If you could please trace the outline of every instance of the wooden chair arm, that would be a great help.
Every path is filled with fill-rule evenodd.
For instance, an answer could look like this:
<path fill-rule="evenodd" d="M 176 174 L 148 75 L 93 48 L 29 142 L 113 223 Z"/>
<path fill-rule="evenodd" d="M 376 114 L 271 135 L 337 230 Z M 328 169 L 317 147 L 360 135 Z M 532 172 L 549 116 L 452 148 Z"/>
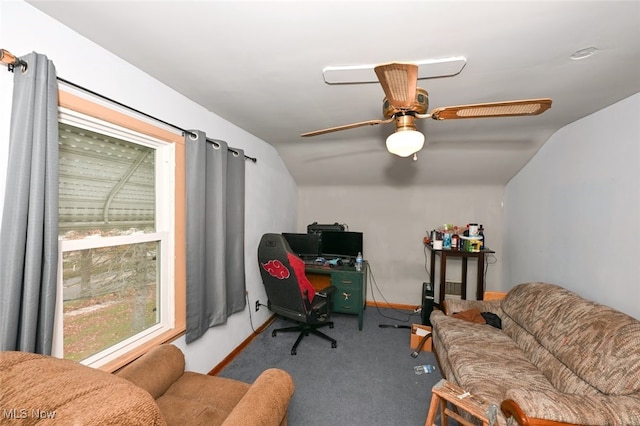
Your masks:
<path fill-rule="evenodd" d="M 535 418 L 529 418 L 523 411 L 516 402 L 510 399 L 506 399 L 501 404 L 501 410 L 507 418 L 513 417 L 519 426 L 577 426 L 572 423 L 560 422 L 552 420 Z"/>

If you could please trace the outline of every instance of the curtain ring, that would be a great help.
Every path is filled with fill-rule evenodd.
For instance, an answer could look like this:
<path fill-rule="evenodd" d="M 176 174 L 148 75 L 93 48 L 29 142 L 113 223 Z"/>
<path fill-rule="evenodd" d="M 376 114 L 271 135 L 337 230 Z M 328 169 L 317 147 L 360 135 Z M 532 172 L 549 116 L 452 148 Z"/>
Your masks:
<path fill-rule="evenodd" d="M 232 150 L 231 151 L 234 157 L 238 157 L 239 156 L 239 152 Z"/>
<path fill-rule="evenodd" d="M 198 140 L 199 136 L 198 134 L 193 132 L 189 132 L 189 137 L 190 139 L 196 141 L 194 140 Z"/>
<path fill-rule="evenodd" d="M 213 141 L 212 144 L 215 150 L 216 149 L 220 149 L 221 145 L 217 142 Z"/>
<path fill-rule="evenodd" d="M 25 61 L 16 58 L 16 62 L 7 65 L 8 67 L 8 71 L 13 72 L 18 65 L 20 68 L 20 72 L 25 75 L 28 69 L 28 63 Z"/>

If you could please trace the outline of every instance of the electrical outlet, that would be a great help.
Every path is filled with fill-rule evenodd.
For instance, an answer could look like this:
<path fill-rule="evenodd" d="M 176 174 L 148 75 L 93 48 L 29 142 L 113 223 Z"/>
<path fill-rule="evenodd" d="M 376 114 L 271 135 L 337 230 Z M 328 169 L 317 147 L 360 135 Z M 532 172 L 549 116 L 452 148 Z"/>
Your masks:
<path fill-rule="evenodd" d="M 260 303 L 258 299 L 255 303 L 255 310 L 256 312 L 259 311 L 260 305 Z"/>

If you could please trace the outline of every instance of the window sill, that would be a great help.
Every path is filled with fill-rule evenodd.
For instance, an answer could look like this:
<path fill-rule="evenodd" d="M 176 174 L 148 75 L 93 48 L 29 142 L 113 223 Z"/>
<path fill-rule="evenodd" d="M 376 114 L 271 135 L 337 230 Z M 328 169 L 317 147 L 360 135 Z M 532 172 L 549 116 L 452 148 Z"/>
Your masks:
<path fill-rule="evenodd" d="M 181 328 L 168 331 L 148 341 L 122 356 L 121 356 L 98 368 L 100 370 L 110 373 L 112 373 L 120 369 L 146 353 L 152 348 L 161 344 L 168 343 L 177 339 L 185 333 L 185 328 Z"/>

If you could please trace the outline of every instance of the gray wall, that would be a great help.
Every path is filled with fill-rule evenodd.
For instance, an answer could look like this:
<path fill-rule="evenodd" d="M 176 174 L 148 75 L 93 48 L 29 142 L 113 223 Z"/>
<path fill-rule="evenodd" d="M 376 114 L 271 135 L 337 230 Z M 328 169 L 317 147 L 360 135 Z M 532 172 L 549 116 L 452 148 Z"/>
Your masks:
<path fill-rule="evenodd" d="M 232 146 L 244 149 L 247 154 L 258 158 L 258 163 L 246 163 L 246 273 L 250 304 L 259 299 L 266 303 L 266 298 L 258 270 L 256 249 L 261 235 L 266 232 L 279 232 L 295 228 L 297 221 L 297 192 L 296 185 L 275 149 L 271 146 L 213 114 L 54 20 L 22 1 L 4 2 L 0 3 L 0 39 L 4 48 L 19 56 L 35 51 L 46 55 L 56 64 L 58 76 L 186 129 L 195 128 L 203 130 L 211 137 L 225 140 Z M 187 368 L 196 371 L 207 372 L 224 358 L 252 332 L 249 320 L 249 308 L 232 316 L 225 325 L 211 329 L 199 340 L 187 346 L 182 338 L 175 343 L 186 351 Z M 10 109 L 13 75 L 0 68 L 0 138 L 0 199 L 4 200 L 10 117 Z M 264 309 L 257 313 L 251 312 L 255 326 L 264 323 L 269 316 L 268 310 Z"/>
<path fill-rule="evenodd" d="M 488 247 L 496 251 L 494 264 L 489 265 L 487 276 L 487 288 L 496 291 L 502 290 L 502 200 L 504 188 L 500 186 L 389 186 L 385 187 L 373 186 L 356 187 L 324 186 L 322 187 L 299 187 L 299 209 L 298 232 L 306 232 L 306 226 L 311 223 L 347 223 L 349 230 L 364 232 L 364 256 L 369 262 L 373 275 L 367 299 L 400 304 L 420 305 L 422 282 L 428 281 L 428 274 L 425 269 L 425 251 L 422 240 L 429 230 L 447 223 L 462 225 L 472 222 L 483 223 Z M 460 259 L 449 259 L 447 267 L 447 280 L 461 281 Z M 469 260 L 468 294 L 475 295 L 475 260 Z M 436 270 L 436 284 L 439 270 L 439 266 Z"/>
<path fill-rule="evenodd" d="M 640 319 L 640 263 L 638 256 L 640 245 L 640 111 L 640 93 L 573 123 L 556 132 L 531 161 L 506 186 L 505 200 L 504 243 L 505 253 L 503 266 L 505 286 L 509 288 L 518 283 L 529 281 L 545 281 L 559 284 L 595 301 L 614 307 Z"/>

